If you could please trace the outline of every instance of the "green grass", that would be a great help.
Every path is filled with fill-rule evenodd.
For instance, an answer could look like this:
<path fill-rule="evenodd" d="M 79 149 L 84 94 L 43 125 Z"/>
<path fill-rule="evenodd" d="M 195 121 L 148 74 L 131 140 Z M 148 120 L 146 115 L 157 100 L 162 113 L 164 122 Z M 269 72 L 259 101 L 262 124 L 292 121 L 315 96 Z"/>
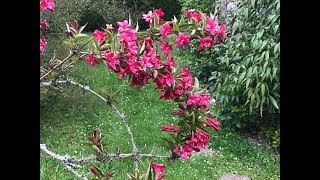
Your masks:
<path fill-rule="evenodd" d="M 90 155 L 91 151 L 81 145 L 88 142 L 88 138 L 92 133 L 94 128 L 98 128 L 104 137 L 103 142 L 107 150 L 112 153 L 116 152 L 117 148 L 121 147 L 121 152 L 126 153 L 132 152 L 132 148 L 126 131 L 119 119 L 109 106 L 108 106 L 97 97 L 77 87 L 64 87 L 58 95 L 45 96 L 41 101 L 40 118 L 40 142 L 46 144 L 49 150 L 62 155 L 68 154 L 78 157 Z M 74 66 L 68 75 L 69 79 L 90 87 L 97 92 L 105 96 L 111 93 L 115 93 L 116 106 L 125 114 L 135 138 L 136 144 L 141 153 L 155 152 L 156 154 L 169 155 L 168 151 L 163 146 L 162 138 L 169 135 L 161 132 L 161 124 L 176 124 L 177 120 L 170 112 L 178 107 L 176 103 L 159 99 L 160 93 L 154 90 L 155 86 L 151 84 L 141 89 L 131 88 L 127 80 L 118 80 L 116 74 L 107 69 L 101 64 L 91 68 L 86 62 L 82 61 Z M 245 138 L 237 134 L 222 130 L 218 132 L 211 130 L 211 140 L 208 147 L 218 152 L 213 157 L 195 156 L 184 161 L 177 161 L 170 163 L 163 159 L 156 162 L 168 165 L 165 172 L 167 180 L 192 179 L 217 179 L 225 173 L 235 173 L 248 176 L 254 179 L 280 179 L 280 158 L 269 149 L 261 147 L 251 143 Z M 40 179 L 45 180 L 50 179 L 61 179 L 66 180 L 77 179 L 74 175 L 63 167 L 58 161 L 47 156 L 42 156 L 40 162 Z M 133 172 L 133 162 L 129 159 L 115 160 L 108 164 L 94 163 L 105 170 L 108 165 L 113 167 L 118 171 L 115 179 L 125 179 L 124 172 Z M 149 159 L 143 158 L 141 162 L 140 171 L 145 171 Z M 91 164 L 86 164 L 80 172 L 89 174 L 89 179 L 94 177 L 88 171 Z M 181 58 L 176 58 L 178 69 L 183 66 L 185 58 L 181 56 Z M 65 54 L 57 54 L 58 58 L 63 58 Z"/>

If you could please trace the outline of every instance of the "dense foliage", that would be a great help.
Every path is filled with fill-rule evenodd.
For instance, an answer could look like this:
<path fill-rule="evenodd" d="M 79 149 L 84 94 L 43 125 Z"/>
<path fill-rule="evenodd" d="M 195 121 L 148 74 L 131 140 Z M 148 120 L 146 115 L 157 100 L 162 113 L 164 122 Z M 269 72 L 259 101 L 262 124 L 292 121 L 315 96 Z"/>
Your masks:
<path fill-rule="evenodd" d="M 134 22 L 139 21 L 140 28 L 147 28 L 148 24 L 144 22 L 141 16 L 148 11 L 151 7 L 164 9 L 165 14 L 164 19 L 169 21 L 174 15 L 178 17 L 181 11 L 181 7 L 179 2 L 174 0 L 170 0 L 164 2 L 152 0 L 153 1 L 143 0 L 127 0 L 123 1 L 111 0 L 56 0 L 55 3 L 56 7 L 54 16 L 50 17 L 48 21 L 50 25 L 50 29 L 47 31 L 51 34 L 55 33 L 62 34 L 64 30 L 65 24 L 67 22 L 73 21 L 75 19 L 79 21 L 79 24 L 84 24 L 89 23 L 86 27 L 86 31 L 93 31 L 98 28 L 103 27 L 107 24 L 112 24 L 116 25 L 116 22 L 127 18 L 129 14 Z"/>
<path fill-rule="evenodd" d="M 278 139 L 279 134 L 280 102 L 280 0 L 252 0 L 241 2 L 233 13 L 232 18 L 227 30 L 228 36 L 226 43 L 217 45 L 212 49 L 204 51 L 198 51 L 197 47 L 197 43 L 193 43 L 188 51 L 192 53 L 192 57 L 186 57 L 193 72 L 198 77 L 200 81 L 209 85 L 211 92 L 214 92 L 217 100 L 216 112 L 221 120 L 223 125 L 232 129 L 245 127 L 264 131 L 267 135 L 273 139 Z M 280 144 L 278 140 L 274 140 L 275 146 Z"/>

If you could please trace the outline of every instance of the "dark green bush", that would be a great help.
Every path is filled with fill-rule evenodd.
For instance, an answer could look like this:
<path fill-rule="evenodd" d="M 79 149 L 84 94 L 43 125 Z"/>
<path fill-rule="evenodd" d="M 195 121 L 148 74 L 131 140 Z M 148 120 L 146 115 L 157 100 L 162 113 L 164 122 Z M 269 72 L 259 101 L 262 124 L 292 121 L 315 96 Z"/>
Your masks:
<path fill-rule="evenodd" d="M 204 83 L 209 85 L 210 89 L 215 95 L 217 101 L 216 112 L 222 122 L 222 126 L 232 129 L 247 128 L 249 129 L 254 127 L 262 131 L 265 129 L 273 129 L 270 131 L 275 131 L 279 128 L 280 100 L 280 4 L 279 0 L 252 0 L 250 1 L 243 1 L 234 12 L 231 20 L 227 27 L 228 34 L 226 42 L 218 45 L 210 50 L 200 51 L 197 50 L 198 42 L 193 42 L 189 51 L 193 56 L 189 60 L 189 66 L 194 74 Z"/>

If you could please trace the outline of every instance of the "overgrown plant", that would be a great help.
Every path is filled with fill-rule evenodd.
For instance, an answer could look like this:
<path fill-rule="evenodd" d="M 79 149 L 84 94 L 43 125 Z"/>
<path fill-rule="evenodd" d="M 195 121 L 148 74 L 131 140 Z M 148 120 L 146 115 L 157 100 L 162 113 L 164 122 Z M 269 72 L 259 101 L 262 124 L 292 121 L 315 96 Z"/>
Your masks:
<path fill-rule="evenodd" d="M 248 0 L 236 2 L 236 9 L 230 12 L 231 19 L 227 33 L 229 37 L 224 44 L 218 44 L 213 48 L 207 51 L 198 51 L 198 42 L 192 42 L 190 51 L 193 56 L 188 60 L 191 72 L 195 73 L 201 82 L 208 84 L 211 92 L 215 92 L 217 103 L 216 107 L 217 115 L 224 125 L 230 129 L 243 128 L 258 127 L 262 124 L 268 125 L 274 131 L 279 128 L 280 112 L 280 1 L 276 0 Z M 272 121 L 272 123 L 262 123 L 257 121 Z"/>
<path fill-rule="evenodd" d="M 219 25 L 219 21 L 215 19 L 212 15 L 209 16 L 203 13 L 192 10 L 186 11 L 188 17 L 187 21 L 183 18 L 178 21 L 175 16 L 171 21 L 163 21 L 164 12 L 160 8 L 143 15 L 143 19 L 149 24 L 149 29 L 143 32 L 138 32 L 139 28 L 138 23 L 134 26 L 131 19 L 117 22 L 118 27 L 117 31 L 112 25 L 107 25 L 105 29 L 94 31 L 92 36 L 83 33 L 85 25 L 80 28 L 76 20 L 74 23 L 67 23 L 67 28 L 66 33 L 70 38 L 64 42 L 70 47 L 70 53 L 68 57 L 45 74 L 41 74 L 41 86 L 71 85 L 75 85 L 94 94 L 108 104 L 115 112 L 123 123 L 127 130 L 132 144 L 132 153 L 123 154 L 119 152 L 112 154 L 105 150 L 101 142 L 101 138 L 95 129 L 93 136 L 89 138 L 96 152 L 95 156 L 77 160 L 71 157 L 58 155 L 48 150 L 44 144 L 40 145 L 40 149 L 45 153 L 61 161 L 65 166 L 69 170 L 79 177 L 86 179 L 86 175 L 81 175 L 75 171 L 75 167 L 81 167 L 75 163 L 83 163 L 95 160 L 104 162 L 119 158 L 132 157 L 135 164 L 135 174 L 128 174 L 131 179 L 140 179 L 143 175 L 139 173 L 139 165 L 140 157 L 144 156 L 155 158 L 164 156 L 140 154 L 134 142 L 134 138 L 126 119 L 124 115 L 120 113 L 109 97 L 105 98 L 90 89 L 90 87 L 71 81 L 64 81 L 52 79 L 52 73 L 66 62 L 73 57 L 86 60 L 91 67 L 95 66 L 99 64 L 103 64 L 119 75 L 119 80 L 128 79 L 130 86 L 141 88 L 146 85 L 153 82 L 157 85 L 156 90 L 160 91 L 160 99 L 177 101 L 179 109 L 171 113 L 181 118 L 177 125 L 163 125 L 161 130 L 169 132 L 172 139 L 166 139 L 167 146 L 171 153 L 168 159 L 175 160 L 180 159 L 184 160 L 192 156 L 192 152 L 207 148 L 210 136 L 206 128 L 212 128 L 219 132 L 220 124 L 210 111 L 210 107 L 211 99 L 204 89 L 200 89 L 199 85 L 199 81 L 190 74 L 188 69 L 184 67 L 181 72 L 174 67 L 176 63 L 171 53 L 173 48 L 187 46 L 192 39 L 196 39 L 200 42 L 199 49 L 205 49 L 210 48 L 215 44 L 225 39 L 225 33 L 226 25 Z M 154 174 L 156 179 L 163 179 L 165 166 L 157 164 L 154 162 L 149 166 L 154 169 Z M 102 173 L 95 166 L 89 169 L 99 178 L 106 179 L 112 177 L 112 172 Z M 167 36 L 176 36 L 175 44 L 169 44 Z M 150 168 L 148 169 L 144 176 L 149 179 Z M 49 80 L 49 82 L 43 82 L 43 80 Z"/>

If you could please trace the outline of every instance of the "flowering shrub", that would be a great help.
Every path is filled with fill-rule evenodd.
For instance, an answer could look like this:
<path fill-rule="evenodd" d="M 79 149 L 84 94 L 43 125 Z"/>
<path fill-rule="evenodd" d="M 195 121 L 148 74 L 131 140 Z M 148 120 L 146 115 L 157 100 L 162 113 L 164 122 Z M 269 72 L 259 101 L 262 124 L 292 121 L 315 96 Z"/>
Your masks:
<path fill-rule="evenodd" d="M 179 21 L 175 18 L 170 21 L 164 21 L 161 17 L 165 15 L 161 8 L 143 15 L 143 19 L 151 26 L 144 32 L 138 32 L 139 28 L 137 24 L 134 28 L 130 19 L 117 22 L 118 28 L 116 31 L 109 23 L 105 29 L 95 30 L 92 37 L 82 33 L 85 26 L 78 28 L 77 22 L 73 23 L 67 23 L 67 28 L 66 33 L 70 38 L 66 43 L 73 51 L 73 53 L 86 60 L 90 66 L 94 67 L 99 64 L 104 64 L 117 74 L 119 80 L 128 79 L 131 87 L 143 88 L 146 84 L 153 83 L 157 84 L 155 90 L 159 91 L 161 99 L 177 101 L 179 110 L 171 112 L 180 118 L 179 122 L 175 125 L 163 125 L 162 130 L 172 134 L 172 140 L 166 140 L 168 147 L 172 153 L 171 159 L 180 159 L 184 160 L 192 156 L 192 151 L 198 151 L 208 147 L 210 136 L 205 128 L 212 128 L 219 132 L 220 124 L 210 111 L 210 106 L 211 98 L 205 93 L 205 89 L 200 89 L 198 80 L 191 75 L 185 66 L 180 73 L 175 67 L 175 58 L 171 55 L 173 47 L 182 47 L 188 45 L 191 39 L 198 39 L 200 43 L 199 48 L 201 50 L 213 47 L 214 44 L 225 40 L 225 25 L 220 25 L 213 17 L 194 10 L 184 11 L 188 18 L 187 20 L 182 19 Z M 152 163 L 152 167 L 156 174 L 156 179 L 163 179 L 165 166 L 160 164 Z M 95 130 L 93 136 L 88 139 L 94 143 L 98 152 L 104 152 L 103 148 L 101 144 L 101 139 Z M 88 42 L 92 41 L 92 45 L 85 50 L 80 50 L 76 48 Z M 175 44 L 170 44 L 167 37 L 176 35 Z M 101 176 L 96 170 L 96 166 L 89 169 L 97 176 Z"/>

